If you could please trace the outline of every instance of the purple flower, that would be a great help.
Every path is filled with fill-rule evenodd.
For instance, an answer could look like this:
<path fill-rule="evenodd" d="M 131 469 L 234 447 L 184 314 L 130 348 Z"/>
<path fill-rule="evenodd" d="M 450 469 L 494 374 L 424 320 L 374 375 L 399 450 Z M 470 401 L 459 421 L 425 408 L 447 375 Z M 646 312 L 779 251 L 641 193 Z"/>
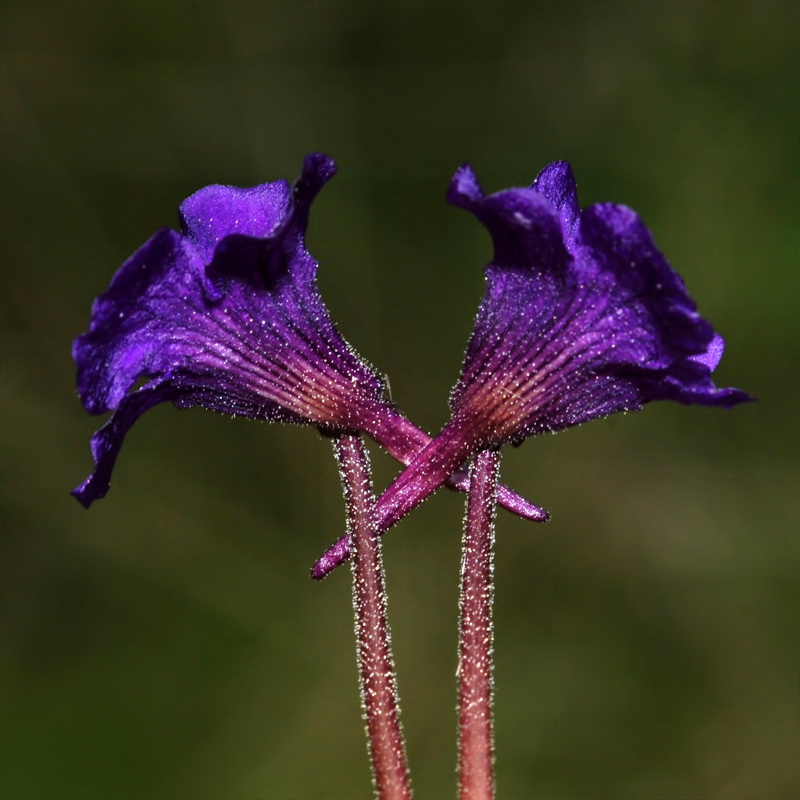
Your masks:
<path fill-rule="evenodd" d="M 181 233 L 165 228 L 153 236 L 116 273 L 108 290 L 94 304 L 89 331 L 74 341 L 74 356 L 78 369 L 78 392 L 88 412 L 96 414 L 114 411 L 109 421 L 91 438 L 96 470 L 73 493 L 86 508 L 107 492 L 113 467 L 127 431 L 146 410 L 166 400 L 181 408 L 197 406 L 235 415 L 281 422 L 315 424 L 323 433 L 366 432 L 405 464 L 431 439 L 402 416 L 387 399 L 383 378 L 339 335 L 317 290 L 315 261 L 307 251 L 304 242 L 310 206 L 319 189 L 335 174 L 335 162 L 319 153 L 306 158 L 300 179 L 292 186 L 282 180 L 247 189 L 222 186 L 207 186 L 184 201 L 180 208 Z M 547 518 L 543 511 L 505 489 L 501 501 L 515 512 L 533 519 Z M 464 491 L 469 477 L 458 469 L 449 484 Z"/>
<path fill-rule="evenodd" d="M 572 171 L 567 163 L 557 162 L 544 169 L 530 189 L 514 189 L 485 197 L 469 167 L 460 168 L 450 188 L 449 201 L 474 213 L 492 235 L 496 257 L 487 270 L 487 286 L 459 380 L 450 399 L 454 417 L 470 419 L 474 437 L 482 447 L 517 442 L 533 434 L 555 431 L 616 412 L 640 409 L 646 402 L 665 399 L 727 408 L 749 398 L 737 389 L 717 389 L 710 375 L 722 356 L 724 342 L 699 314 L 682 281 L 656 247 L 649 231 L 631 208 L 605 202 L 580 211 Z"/>
<path fill-rule="evenodd" d="M 486 289 L 467 349 L 461 376 L 450 397 L 452 419 L 383 495 L 380 502 L 390 524 L 439 487 L 451 470 L 482 450 L 522 442 L 527 436 L 556 431 L 620 411 L 637 410 L 650 401 L 665 400 L 728 407 L 752 398 L 735 388 L 718 389 L 710 376 L 722 356 L 724 341 L 699 314 L 680 277 L 668 264 L 637 214 L 625 206 L 603 202 L 580 211 L 573 174 L 567 162 L 555 162 L 544 169 L 530 188 L 516 188 L 485 196 L 469 166 L 457 170 L 448 195 L 449 202 L 472 212 L 487 227 L 494 244 L 494 260 L 486 267 Z"/>

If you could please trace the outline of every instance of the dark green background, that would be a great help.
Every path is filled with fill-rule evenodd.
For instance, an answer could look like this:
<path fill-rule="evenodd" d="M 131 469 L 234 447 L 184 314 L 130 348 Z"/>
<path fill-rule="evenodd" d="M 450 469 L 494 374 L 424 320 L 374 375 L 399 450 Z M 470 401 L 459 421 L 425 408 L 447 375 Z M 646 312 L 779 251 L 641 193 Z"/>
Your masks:
<path fill-rule="evenodd" d="M 89 470 L 88 438 L 98 421 L 87 418 L 74 394 L 70 342 L 88 323 L 90 304 L 125 257 L 162 225 L 175 225 L 177 203 L 207 183 L 251 184 L 297 175 L 304 153 L 322 149 L 337 158 L 341 172 L 314 206 L 310 237 L 324 295 L 344 335 L 390 378 L 395 401 L 424 428 L 439 429 L 480 295 L 489 239 L 473 219 L 443 202 L 452 171 L 469 159 L 489 191 L 527 183 L 552 158 L 572 160 L 584 204 L 611 199 L 636 207 L 710 319 L 729 341 L 717 381 L 753 392 L 761 402 L 727 412 L 664 404 L 535 441 L 505 455 L 503 479 L 554 513 L 546 527 L 499 515 L 497 559 L 497 771 L 499 798 L 784 800 L 798 795 L 800 636 L 797 506 L 798 228 L 798 6 L 789 0 L 529 3 L 138 2 L 5 0 L 0 27 L 0 131 L 2 258 L 0 665 L 0 794 L 3 798 L 364 799 L 371 793 L 357 698 L 347 571 L 314 585 L 306 570 L 342 527 L 342 506 L 330 445 L 311 429 L 286 428 L 159 406 L 136 426 L 124 448 L 110 496 L 86 513 L 67 493 Z M 454 796 L 456 591 L 462 498 L 441 492 L 385 539 L 391 615 L 411 764 L 420 799 Z M 376 481 L 384 487 L 397 467 L 375 452 Z"/>

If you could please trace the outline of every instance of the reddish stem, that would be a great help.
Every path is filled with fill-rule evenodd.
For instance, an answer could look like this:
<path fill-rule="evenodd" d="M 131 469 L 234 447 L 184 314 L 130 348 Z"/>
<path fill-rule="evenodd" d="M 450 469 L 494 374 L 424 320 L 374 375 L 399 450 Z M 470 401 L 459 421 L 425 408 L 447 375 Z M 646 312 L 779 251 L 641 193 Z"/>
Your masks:
<path fill-rule="evenodd" d="M 353 578 L 353 602 L 355 615 L 361 699 L 364 714 L 376 796 L 380 800 L 410 800 L 412 793 L 401 724 L 395 674 L 386 609 L 386 595 L 379 538 L 376 531 L 375 498 L 372 487 L 368 459 L 361 437 L 346 434 L 333 441 L 344 489 Z"/>
<path fill-rule="evenodd" d="M 493 631 L 492 616 L 494 523 L 499 466 L 499 451 L 486 449 L 476 454 L 470 473 L 470 488 L 464 534 L 461 573 L 458 676 L 459 682 L 459 800 L 490 800 L 494 798 L 492 697 L 493 685 L 492 665 Z"/>

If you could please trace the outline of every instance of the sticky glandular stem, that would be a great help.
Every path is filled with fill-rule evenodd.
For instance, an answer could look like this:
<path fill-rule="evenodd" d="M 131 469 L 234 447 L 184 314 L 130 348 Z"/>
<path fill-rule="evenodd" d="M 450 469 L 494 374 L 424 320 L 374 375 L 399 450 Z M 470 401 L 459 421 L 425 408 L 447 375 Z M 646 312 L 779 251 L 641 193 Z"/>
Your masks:
<path fill-rule="evenodd" d="M 475 455 L 470 474 L 470 490 L 465 521 L 461 571 L 458 671 L 459 691 L 459 800 L 491 800 L 494 796 L 494 756 L 492 711 L 493 689 L 493 624 L 492 620 L 494 524 L 500 456 L 498 450 L 486 450 Z"/>
<path fill-rule="evenodd" d="M 345 498 L 353 580 L 353 600 L 362 708 L 365 722 L 376 797 L 380 800 L 410 800 L 412 794 L 402 729 L 387 613 L 387 602 L 381 552 L 381 542 L 376 530 L 375 498 L 372 487 L 368 457 L 361 438 L 355 435 L 343 435 L 333 441 L 340 470 Z"/>

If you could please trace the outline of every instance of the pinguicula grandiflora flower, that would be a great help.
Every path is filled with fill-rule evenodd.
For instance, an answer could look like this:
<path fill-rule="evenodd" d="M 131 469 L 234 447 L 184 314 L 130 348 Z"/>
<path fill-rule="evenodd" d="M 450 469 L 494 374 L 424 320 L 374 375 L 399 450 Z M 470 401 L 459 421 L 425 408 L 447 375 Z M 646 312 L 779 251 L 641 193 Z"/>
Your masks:
<path fill-rule="evenodd" d="M 336 173 L 335 162 L 320 153 L 306 157 L 301 175 L 292 188 L 284 179 L 247 189 L 215 185 L 200 190 L 180 205 L 181 232 L 163 228 L 134 253 L 115 275 L 108 290 L 95 301 L 89 331 L 75 340 L 74 355 L 78 369 L 78 392 L 88 412 L 96 414 L 114 411 L 109 421 L 91 438 L 96 470 L 73 493 L 85 507 L 106 494 L 114 464 L 127 431 L 145 411 L 166 400 L 181 408 L 199 406 L 228 414 L 289 423 L 308 423 L 327 433 L 366 432 L 403 463 L 408 463 L 431 438 L 404 418 L 388 400 L 383 378 L 340 336 L 320 296 L 316 281 L 317 263 L 304 246 L 311 202 L 323 185 Z M 545 512 L 505 489 L 499 502 L 530 519 L 546 519 Z M 455 473 L 450 485 L 463 490 L 469 485 L 465 470 Z M 134 388 L 143 377 L 146 385 Z"/>
<path fill-rule="evenodd" d="M 683 403 L 730 407 L 751 398 L 737 389 L 716 387 L 711 375 L 722 356 L 724 341 L 698 312 L 680 277 L 669 265 L 636 212 L 620 204 L 600 203 L 580 211 L 572 168 L 563 161 L 548 165 L 529 188 L 513 188 L 486 197 L 469 165 L 457 170 L 448 193 L 448 202 L 472 212 L 486 226 L 494 243 L 494 258 L 486 269 L 486 286 L 459 380 L 450 397 L 452 419 L 379 499 L 387 528 L 440 486 L 455 469 L 479 451 L 522 442 L 527 436 L 556 431 L 620 411 L 633 411 L 654 400 L 675 400 Z M 336 566 L 332 548 L 315 568 L 317 575 Z"/>
<path fill-rule="evenodd" d="M 311 201 L 336 170 L 332 160 L 320 154 L 309 156 L 294 187 L 282 180 L 248 189 L 212 185 L 194 194 L 180 206 L 182 233 L 166 229 L 156 234 L 121 267 L 106 293 L 95 302 L 89 331 L 74 342 L 79 393 L 91 413 L 113 412 L 109 422 L 91 439 L 96 471 L 73 493 L 85 507 L 106 493 L 114 463 L 128 429 L 146 410 L 168 400 L 180 407 L 200 406 L 225 413 L 275 421 L 312 424 L 331 437 L 343 484 L 353 559 L 354 601 L 361 692 L 374 780 L 381 797 L 410 800 L 411 794 L 390 643 L 374 497 L 367 458 L 359 432 L 369 432 L 406 460 L 427 441 L 427 436 L 409 423 L 388 403 L 383 379 L 339 336 L 316 288 L 316 263 L 304 246 Z M 148 382 L 138 390 L 135 385 L 142 377 Z"/>

